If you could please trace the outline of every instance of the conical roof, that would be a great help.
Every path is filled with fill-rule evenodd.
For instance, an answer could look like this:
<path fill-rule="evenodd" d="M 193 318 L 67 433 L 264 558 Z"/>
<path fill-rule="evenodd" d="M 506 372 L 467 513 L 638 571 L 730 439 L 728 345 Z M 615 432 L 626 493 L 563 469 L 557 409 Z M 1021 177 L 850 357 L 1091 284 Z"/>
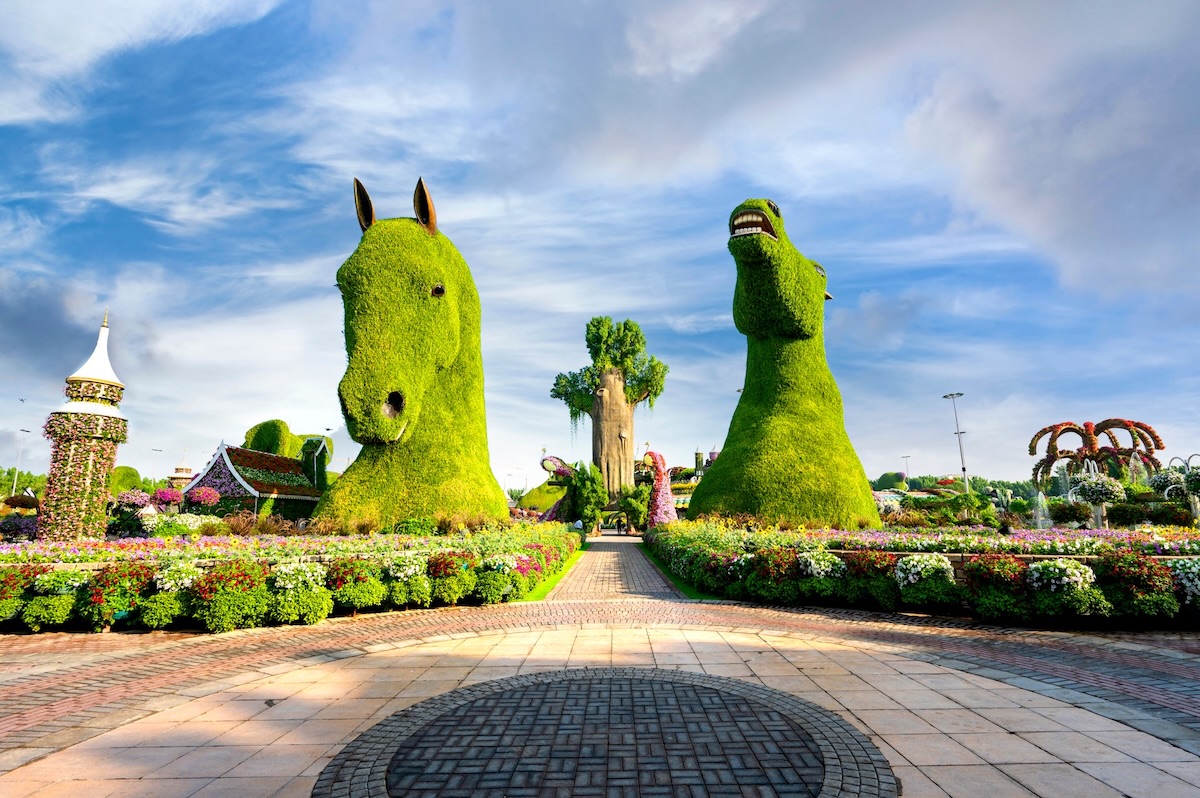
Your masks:
<path fill-rule="evenodd" d="M 107 320 L 108 314 L 106 310 L 103 322 L 100 328 L 97 343 L 91 355 L 83 365 L 67 378 L 67 382 L 81 381 L 104 382 L 124 387 L 111 366 L 108 353 L 108 343 L 109 329 Z"/>

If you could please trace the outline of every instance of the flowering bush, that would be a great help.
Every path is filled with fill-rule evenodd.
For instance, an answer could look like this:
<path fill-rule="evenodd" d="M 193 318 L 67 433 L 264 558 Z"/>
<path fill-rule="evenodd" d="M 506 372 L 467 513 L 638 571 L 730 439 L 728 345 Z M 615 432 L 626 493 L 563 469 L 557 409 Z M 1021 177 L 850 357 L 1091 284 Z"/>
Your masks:
<path fill-rule="evenodd" d="M 759 550 L 754 555 L 745 582 L 746 591 L 749 597 L 762 601 L 788 605 L 796 604 L 799 600 L 797 551 L 793 548 L 778 547 Z"/>
<path fill-rule="evenodd" d="M 937 553 L 920 553 L 909 555 L 898 560 L 895 567 L 894 577 L 900 590 L 901 599 L 905 604 L 920 608 L 932 609 L 953 608 L 961 601 L 960 592 L 955 582 L 953 566 L 944 555 Z"/>
<path fill-rule="evenodd" d="M 432 601 L 432 583 L 427 573 L 428 565 L 428 555 L 421 552 L 408 552 L 391 556 L 383 561 L 384 584 L 387 589 L 388 603 L 395 607 L 419 606 L 428 607 Z"/>
<path fill-rule="evenodd" d="M 194 563 L 187 561 L 179 561 L 167 564 L 156 573 L 154 579 L 157 589 L 162 592 L 178 592 L 190 588 L 204 573 Z"/>
<path fill-rule="evenodd" d="M 477 561 L 476 555 L 468 551 L 442 550 L 431 553 L 428 560 L 428 573 L 432 582 L 432 598 L 453 607 L 476 587 L 477 576 L 472 569 Z M 538 551 L 548 557 L 550 551 L 557 558 L 557 552 L 551 547 L 545 547 L 547 551 L 543 551 L 539 544 L 529 544 L 526 548 L 539 547 Z"/>
<path fill-rule="evenodd" d="M 1171 618 L 1178 614 L 1180 606 L 1175 594 L 1172 571 L 1167 565 L 1142 554 L 1126 552 L 1102 555 L 1097 561 L 1094 569 L 1098 586 L 1113 608 L 1113 614 L 1127 618 L 1163 617 Z"/>
<path fill-rule="evenodd" d="M 150 504 L 151 498 L 149 494 L 139 489 L 132 489 L 120 493 L 116 498 L 116 503 L 122 507 L 135 508 L 143 508 Z"/>
<path fill-rule="evenodd" d="M 1188 493 L 1192 495 L 1200 495 L 1200 469 L 1194 469 L 1187 472 L 1184 478 L 1185 487 Z"/>
<path fill-rule="evenodd" d="M 1091 568 L 1079 561 L 1063 558 L 1037 562 L 1029 566 L 1027 577 L 1032 590 L 1033 610 L 1035 614 L 1049 618 L 1064 616 L 1108 615 L 1112 607 L 1100 591 L 1094 587 L 1095 575 Z"/>
<path fill-rule="evenodd" d="M 800 577 L 819 578 L 841 578 L 847 573 L 846 563 L 838 556 L 824 550 L 796 553 L 797 570 Z"/>
<path fill-rule="evenodd" d="M 153 495 L 152 500 L 155 506 L 160 510 L 167 507 L 180 505 L 183 498 L 182 494 L 179 490 L 172 488 L 159 488 Z"/>
<path fill-rule="evenodd" d="M 329 566 L 326 579 L 326 585 L 332 592 L 333 599 L 337 604 L 351 609 L 353 614 L 364 608 L 382 605 L 387 593 L 381 579 L 381 568 L 376 564 L 366 560 L 354 558 L 344 558 L 333 561 Z"/>
<path fill-rule="evenodd" d="M 327 570 L 323 564 L 312 562 L 286 562 L 277 564 L 271 571 L 271 585 L 273 589 L 268 610 L 268 618 L 281 623 L 301 622 L 308 625 L 316 624 L 323 620 L 334 610 L 333 594 L 326 586 Z"/>
<path fill-rule="evenodd" d="M 1032 609 L 1030 602 L 1027 576 L 1028 564 L 1014 555 L 1002 553 L 990 553 L 973 557 L 963 565 L 971 604 L 977 615 L 986 620 L 1025 620 L 1031 615 Z"/>
<path fill-rule="evenodd" d="M 185 513 L 179 513 L 170 515 L 153 515 L 142 518 L 143 527 L 147 533 L 153 533 L 161 527 L 168 525 L 173 528 L 178 528 L 184 532 L 195 531 L 208 524 L 220 524 L 223 520 L 214 515 Z"/>
<path fill-rule="evenodd" d="M 188 492 L 186 498 L 189 503 L 203 507 L 212 507 L 216 505 L 220 502 L 221 497 L 218 491 L 212 487 L 204 486 L 199 486 Z"/>
<path fill-rule="evenodd" d="M 112 625 L 116 621 L 125 619 L 151 589 L 155 573 L 153 566 L 143 562 L 113 563 L 96 572 L 88 584 L 85 597 L 80 601 L 79 615 L 96 630 Z"/>
<path fill-rule="evenodd" d="M 919 582 L 928 580 L 950 582 L 954 582 L 954 572 L 952 564 L 944 555 L 935 553 L 928 554 L 912 554 L 898 560 L 895 567 L 894 576 L 897 582 L 902 588 L 907 585 L 913 585 Z"/>
<path fill-rule="evenodd" d="M 1183 487 L 1185 484 L 1185 478 L 1184 473 L 1174 469 L 1165 469 L 1157 472 L 1149 477 L 1148 484 L 1156 493 L 1165 494 L 1167 490 L 1173 486 L 1178 486 Z"/>
<path fill-rule="evenodd" d="M 265 563 L 251 560 L 234 560 L 216 566 L 194 582 L 190 591 L 196 602 L 195 616 L 210 632 L 223 632 L 262 625 L 270 605 L 270 595 L 267 585 L 269 569 Z"/>
<path fill-rule="evenodd" d="M 1095 505 L 1125 500 L 1125 491 L 1123 485 L 1116 479 L 1105 474 L 1088 472 L 1072 477 L 1071 483 L 1080 498 L 1089 503 Z"/>
<path fill-rule="evenodd" d="M 1193 607 L 1200 607 L 1200 559 L 1178 559 L 1168 561 L 1168 566 L 1171 570 L 1180 594 L 1182 595 L 1184 604 Z"/>

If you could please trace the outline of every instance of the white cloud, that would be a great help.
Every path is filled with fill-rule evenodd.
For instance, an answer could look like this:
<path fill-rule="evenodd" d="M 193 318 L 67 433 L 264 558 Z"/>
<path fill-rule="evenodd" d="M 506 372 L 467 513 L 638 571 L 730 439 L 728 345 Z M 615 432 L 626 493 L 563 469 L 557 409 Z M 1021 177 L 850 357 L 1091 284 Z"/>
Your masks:
<path fill-rule="evenodd" d="M 103 59 L 125 50 L 140 48 L 152 42 L 170 42 L 206 33 L 227 26 L 244 24 L 261 18 L 277 5 L 280 0 L 206 0 L 184 3 L 160 2 L 156 0 L 95 0 L 83 4 L 69 0 L 9 0 L 0 14 L 0 87 L 0 124 L 27 123 L 44 120 L 59 121 L 73 113 L 77 102 L 59 88 L 63 82 L 82 78 Z"/>
<path fill-rule="evenodd" d="M 58 188 L 55 196 L 65 212 L 72 216 L 84 215 L 96 202 L 108 202 L 143 214 L 147 223 L 173 235 L 192 236 L 232 219 L 260 209 L 288 208 L 295 200 L 254 194 L 217 175 L 221 165 L 216 158 L 183 152 L 120 162 L 95 163 L 89 158 L 51 151 L 44 154 L 44 177 Z"/>

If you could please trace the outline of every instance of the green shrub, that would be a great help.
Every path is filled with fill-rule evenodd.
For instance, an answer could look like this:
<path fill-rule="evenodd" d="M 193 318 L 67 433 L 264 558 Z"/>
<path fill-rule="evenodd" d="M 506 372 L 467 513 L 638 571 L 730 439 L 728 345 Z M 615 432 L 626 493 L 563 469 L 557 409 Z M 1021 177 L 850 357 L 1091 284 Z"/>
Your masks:
<path fill-rule="evenodd" d="M 191 606 L 184 593 L 177 591 L 166 591 L 153 594 L 143 599 L 138 609 L 138 617 L 140 624 L 151 630 L 163 629 L 180 619 L 190 615 Z"/>
<path fill-rule="evenodd" d="M 249 628 L 263 625 L 270 603 L 270 594 L 267 587 L 268 567 L 262 562 L 245 560 L 235 560 L 218 565 L 196 580 L 191 590 L 195 600 L 194 617 L 211 632 L 225 632 L 240 628 Z"/>
<path fill-rule="evenodd" d="M 1130 552 L 1104 554 L 1097 560 L 1094 567 L 1097 585 L 1112 607 L 1113 614 L 1119 617 L 1144 619 L 1153 617 L 1172 618 L 1180 612 L 1180 605 L 1175 595 L 1175 585 L 1171 569 L 1166 565 L 1146 555 Z"/>
<path fill-rule="evenodd" d="M 1027 576 L 1028 566 L 1026 562 L 1010 554 L 990 553 L 973 557 L 963 565 L 971 607 L 979 617 L 986 620 L 1028 620 L 1032 613 Z"/>
<path fill-rule="evenodd" d="M 271 620 L 279 623 L 290 624 L 298 622 L 308 625 L 313 625 L 327 618 L 335 608 L 332 592 L 323 586 L 311 589 L 291 589 L 272 594 L 266 616 Z"/>
<path fill-rule="evenodd" d="M 0 622 L 5 622 L 13 619 L 19 616 L 26 602 L 23 598 L 16 597 L 0 598 Z"/>
<path fill-rule="evenodd" d="M 476 584 L 474 588 L 473 595 L 479 599 L 482 604 L 495 604 L 503 601 L 512 588 L 512 581 L 508 575 L 497 571 L 485 571 L 478 574 Z"/>
<path fill-rule="evenodd" d="M 618 501 L 618 508 L 629 526 L 634 529 L 644 529 L 647 521 L 651 491 L 651 485 L 645 484 L 631 486 L 623 486 Z"/>
<path fill-rule="evenodd" d="M 844 561 L 838 556 L 825 551 L 814 551 L 810 552 L 799 552 L 796 556 L 798 578 L 797 587 L 797 597 L 800 602 L 812 602 L 824 604 L 838 603 L 845 598 L 845 579 L 847 567 Z"/>
<path fill-rule="evenodd" d="M 1092 519 L 1092 509 L 1090 505 L 1084 503 L 1052 502 L 1048 506 L 1048 512 L 1052 521 L 1057 525 L 1064 525 L 1073 523 L 1088 524 Z"/>
<path fill-rule="evenodd" d="M 845 584 L 846 597 L 851 604 L 868 607 L 890 612 L 895 610 L 900 600 L 900 590 L 893 575 L 897 557 L 889 552 L 867 550 L 848 553 L 845 558 L 847 573 Z"/>
<path fill-rule="evenodd" d="M 1028 569 L 1027 578 L 1032 590 L 1032 608 L 1035 615 L 1050 619 L 1058 619 L 1081 616 L 1107 616 L 1111 611 L 1111 605 L 1100 591 L 1094 587 L 1095 575 L 1091 568 L 1080 562 L 1065 558 L 1035 562 Z"/>
<path fill-rule="evenodd" d="M 1192 526 L 1196 521 L 1187 507 L 1173 503 L 1165 503 L 1152 506 L 1148 519 L 1154 524 L 1172 526 Z"/>
<path fill-rule="evenodd" d="M 99 630 L 116 622 L 124 620 L 153 589 L 154 567 L 147 563 L 136 561 L 114 563 L 106 566 L 92 576 L 79 603 L 79 616 L 95 630 Z"/>
<path fill-rule="evenodd" d="M 22 621 L 34 632 L 38 632 L 47 627 L 59 627 L 65 625 L 74 615 L 77 601 L 75 593 L 68 594 L 39 595 L 32 598 L 26 603 L 21 612 Z"/>
<path fill-rule="evenodd" d="M 901 601 L 910 607 L 941 611 L 956 609 L 961 602 L 961 592 L 954 580 L 953 566 L 944 555 L 936 553 L 916 553 L 899 559 L 895 568 L 894 575 L 900 590 Z"/>
<path fill-rule="evenodd" d="M 1013 498 L 1009 503 L 1009 511 L 1018 515 L 1025 515 L 1032 512 L 1032 505 L 1028 500 L 1021 498 Z"/>
<path fill-rule="evenodd" d="M 1107 518 L 1111 525 L 1126 528 L 1136 526 L 1148 520 L 1150 515 L 1150 510 L 1144 503 L 1124 502 L 1110 505 L 1107 509 Z"/>
<path fill-rule="evenodd" d="M 432 598 L 449 606 L 454 606 L 464 597 L 468 595 L 474 590 L 477 578 L 474 572 L 467 570 L 450 575 L 431 579 Z"/>
<path fill-rule="evenodd" d="M 387 593 L 381 578 L 381 569 L 379 565 L 366 560 L 351 558 L 337 559 L 329 565 L 326 585 L 332 592 L 333 600 L 339 605 L 350 609 L 354 613 L 361 609 L 382 605 Z"/>
<path fill-rule="evenodd" d="M 797 553 L 794 548 L 771 548 L 755 552 L 745 582 L 746 592 L 752 599 L 769 603 L 787 605 L 795 605 L 799 599 Z"/>

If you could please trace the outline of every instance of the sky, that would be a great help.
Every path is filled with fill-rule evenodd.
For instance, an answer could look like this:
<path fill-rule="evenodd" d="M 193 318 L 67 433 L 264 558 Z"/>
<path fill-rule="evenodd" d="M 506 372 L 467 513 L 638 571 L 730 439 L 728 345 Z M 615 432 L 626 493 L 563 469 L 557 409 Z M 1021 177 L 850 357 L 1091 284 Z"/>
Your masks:
<path fill-rule="evenodd" d="M 1162 461 L 1200 451 L 1200 347 L 1196 346 L 1200 269 L 1200 6 L 1190 0 L 972 3 L 845 0 L 616 0 L 561 2 L 193 0 L 8 0 L 0 6 L 0 464 L 45 473 L 51 452 L 41 425 L 62 402 L 62 381 L 88 358 L 108 307 L 111 363 L 127 389 L 121 407 L 131 426 L 117 462 L 161 478 L 182 461 L 199 470 L 222 441 L 237 445 L 252 424 L 280 417 L 297 433 L 332 431 L 338 472 L 355 456 L 335 395 L 346 362 L 336 270 L 359 242 L 351 178 L 365 183 L 379 218 L 413 215 L 411 197 L 418 176 L 430 187 L 440 227 L 469 262 L 481 299 L 488 430 L 493 471 L 504 488 L 538 485 L 542 452 L 573 461 L 591 458 L 588 422 L 573 434 L 566 406 L 548 395 L 556 375 L 588 364 L 583 328 L 593 315 L 635 320 L 670 373 L 656 406 L 636 411 L 634 439 L 680 466 L 722 445 L 744 376 L 745 339 L 732 325 L 733 262 L 726 248 L 729 212 L 746 198 L 771 197 L 781 208 L 792 243 L 828 271 L 824 345 L 843 398 L 846 428 L 867 473 L 958 474 L 953 391 L 968 472 L 999 480 L 1029 478 L 1028 441 L 1046 424 L 1128 418 L 1152 424 L 1166 442 Z"/>

